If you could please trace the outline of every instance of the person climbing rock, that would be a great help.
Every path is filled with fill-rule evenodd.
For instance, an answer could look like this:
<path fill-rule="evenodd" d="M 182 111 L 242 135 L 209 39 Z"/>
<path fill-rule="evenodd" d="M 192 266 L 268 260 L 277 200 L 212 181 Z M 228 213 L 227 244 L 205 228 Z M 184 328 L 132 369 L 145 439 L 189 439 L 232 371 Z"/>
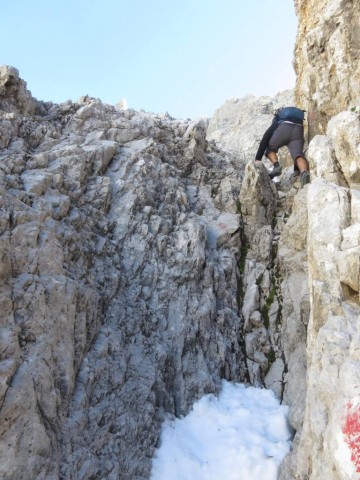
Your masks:
<path fill-rule="evenodd" d="M 276 111 L 270 127 L 266 130 L 260 143 L 255 158 L 256 161 L 261 161 L 264 154 L 270 160 L 273 165 L 273 169 L 269 174 L 271 179 L 281 175 L 282 169 L 279 163 L 277 153 L 280 147 L 287 146 L 294 162 L 294 174 L 300 174 L 301 184 L 302 187 L 310 182 L 309 164 L 305 157 L 303 150 L 304 144 L 304 129 L 303 125 L 304 117 L 304 111 L 296 107 L 284 107 Z"/>

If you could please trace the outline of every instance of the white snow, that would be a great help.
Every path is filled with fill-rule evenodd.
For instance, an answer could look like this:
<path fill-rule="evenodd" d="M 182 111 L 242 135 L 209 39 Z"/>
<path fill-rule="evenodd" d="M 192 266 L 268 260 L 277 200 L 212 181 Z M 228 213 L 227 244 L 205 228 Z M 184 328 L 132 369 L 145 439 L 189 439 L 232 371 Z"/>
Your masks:
<path fill-rule="evenodd" d="M 154 457 L 151 480 L 277 480 L 279 466 L 290 448 L 292 435 L 288 422 L 288 407 L 281 406 L 272 391 L 223 381 L 222 390 L 218 398 L 211 394 L 205 396 L 194 405 L 192 411 L 184 418 L 165 421 L 161 432 L 161 444 Z"/>

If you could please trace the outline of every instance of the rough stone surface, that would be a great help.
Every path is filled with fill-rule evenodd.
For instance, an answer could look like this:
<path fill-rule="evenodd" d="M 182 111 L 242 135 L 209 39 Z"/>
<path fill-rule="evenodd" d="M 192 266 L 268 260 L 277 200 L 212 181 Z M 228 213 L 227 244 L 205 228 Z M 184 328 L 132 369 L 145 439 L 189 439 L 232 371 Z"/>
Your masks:
<path fill-rule="evenodd" d="M 357 446 L 359 432 L 356 427 L 359 416 L 359 341 L 360 313 L 359 290 L 359 192 L 357 183 L 351 181 L 350 165 L 358 165 L 356 150 L 358 146 L 358 137 L 354 135 L 348 136 L 349 121 L 356 125 L 358 119 L 352 113 L 344 112 L 331 120 L 328 130 L 329 137 L 316 136 L 310 145 L 309 152 L 311 163 L 314 167 L 312 174 L 312 183 L 303 190 L 307 203 L 302 202 L 307 211 L 307 220 L 302 216 L 302 222 L 307 228 L 307 261 L 310 307 L 306 337 L 307 377 L 306 400 L 301 399 L 301 404 L 305 407 L 302 412 L 286 393 L 283 399 L 291 405 L 290 420 L 297 431 L 292 454 L 285 459 L 280 479 L 329 479 L 333 480 L 344 479 L 354 480 L 358 478 L 359 460 Z M 299 370 L 299 363 L 292 366 L 289 360 L 289 378 Z M 284 229 L 292 231 L 293 245 L 297 244 L 290 218 Z M 304 335 L 301 331 L 297 346 L 304 354 Z M 331 176 L 325 167 L 321 153 L 325 153 L 329 167 L 333 165 Z M 279 255 L 289 252 L 288 241 L 279 250 Z M 283 340 L 287 350 L 291 345 L 285 330 Z M 289 324 L 290 317 L 284 312 L 284 325 Z M 300 360 L 305 366 L 305 357 L 302 353 Z M 294 304 L 302 298 L 297 294 Z M 302 388 L 298 391 L 303 395 L 306 389 Z M 295 201 L 292 215 L 296 214 Z M 302 240 L 297 246 L 305 245 Z"/>
<path fill-rule="evenodd" d="M 334 117 L 329 121 L 327 129 L 327 135 L 331 140 L 336 158 L 340 169 L 348 186 L 360 190 L 360 151 L 359 147 L 360 143 L 360 115 L 352 112 L 343 112 Z"/>
<path fill-rule="evenodd" d="M 292 163 L 285 149 L 279 153 L 284 173 L 272 182 L 268 176 L 269 162 L 253 162 L 260 138 L 272 119 L 273 109 L 292 102 L 292 92 L 285 92 L 274 99 L 251 97 L 229 100 L 211 119 L 192 122 L 106 105 L 90 97 L 58 105 L 35 101 L 14 67 L 0 67 L 0 402 L 0 477 L 6 479 L 149 479 L 152 455 L 159 438 L 160 425 L 166 414 L 184 415 L 202 394 L 217 391 L 223 378 L 269 388 L 290 408 L 289 420 L 294 430 L 293 445 L 281 468 L 279 480 L 357 480 L 359 476 L 360 292 L 360 183 L 359 68 L 359 4 L 351 0 L 295 0 L 300 25 L 295 55 L 297 103 L 309 110 L 311 184 L 301 190 L 299 179 L 292 177 Z"/>
<path fill-rule="evenodd" d="M 359 392 L 359 323 L 360 313 L 359 290 L 359 162 L 359 85 L 360 81 L 359 58 L 360 32 L 359 28 L 360 6 L 358 2 L 337 0 L 294 0 L 299 22 L 294 64 L 297 75 L 295 98 L 308 110 L 309 135 L 311 139 L 308 152 L 311 168 L 311 185 L 305 188 L 307 199 L 307 260 L 310 312 L 306 336 L 307 384 L 303 419 L 298 426 L 291 453 L 286 457 L 279 479 L 304 480 L 358 480 L 360 471 L 359 440 L 360 397 Z M 280 255 L 290 249 L 285 242 L 279 249 Z M 293 405 L 290 409 L 290 421 L 295 421 L 292 417 Z M 290 218 L 284 230 L 291 227 Z M 289 262 L 281 262 L 289 270 Z M 297 259 L 304 258 L 302 253 Z"/>
<path fill-rule="evenodd" d="M 360 75 L 360 3 L 355 0 L 295 0 L 295 6 L 298 19 L 298 30 L 294 58 L 294 65 L 297 76 L 295 94 L 296 101 L 307 110 L 310 129 L 310 138 L 317 134 L 325 134 L 328 121 L 337 114 L 348 109 L 360 106 L 360 95 L 359 91 Z"/>
<path fill-rule="evenodd" d="M 163 116 L 112 107 L 89 97 L 59 105 L 43 104 L 42 115 L 22 115 L 12 100 L 16 93 L 12 89 L 4 99 L 13 111 L 2 111 L 1 192 L 1 292 L 2 316 L 1 339 L 1 408 L 0 455 L 5 459 L 0 466 L 1 475 L 8 479 L 32 478 L 148 478 L 151 459 L 165 414 L 183 415 L 202 394 L 217 391 L 223 378 L 271 388 L 282 399 L 288 362 L 281 337 L 283 296 L 276 257 L 277 246 L 300 183 L 288 181 L 286 168 L 282 188 L 270 180 L 265 165 L 249 161 L 244 170 L 242 163 L 207 140 L 207 121 L 185 122 Z M 349 232 L 349 244 L 356 238 Z"/>
<path fill-rule="evenodd" d="M 11 113 L 15 111 L 16 112 L 25 115 L 31 115 L 35 113 L 37 106 L 37 101 L 32 97 L 30 92 L 26 88 L 26 83 L 19 77 L 19 73 L 17 69 L 13 67 L 5 65 L 1 65 L 0 68 L 0 110 Z"/>
<path fill-rule="evenodd" d="M 278 256 L 279 272 L 281 280 L 281 292 L 283 300 L 281 338 L 287 370 L 284 380 L 284 402 L 290 406 L 290 422 L 299 435 L 303 421 L 306 392 L 306 369 L 307 361 L 306 356 L 307 328 L 310 310 L 307 263 L 307 253 L 308 213 L 306 199 L 308 186 L 295 197 L 291 214 L 286 223 L 279 241 Z"/>
<path fill-rule="evenodd" d="M 239 198 L 243 224 L 243 244 L 240 264 L 243 298 L 242 308 L 245 330 L 246 358 L 250 381 L 253 385 L 270 387 L 277 396 L 291 406 L 292 425 L 299 429 L 305 402 L 306 348 L 306 333 L 303 321 L 307 323 L 309 313 L 306 268 L 306 228 L 299 222 L 300 213 L 305 216 L 305 226 L 307 221 L 306 202 L 304 211 L 304 192 L 299 193 L 299 183 L 283 182 L 276 184 L 270 180 L 267 170 L 262 163 L 252 161 L 247 164 Z M 293 207 L 294 217 L 289 217 L 291 211 L 294 194 L 298 199 L 297 204 Z M 300 395 L 296 389 L 300 384 L 303 388 Z M 299 297 L 299 287 L 303 291 Z M 291 375 L 286 374 L 291 367 Z"/>
<path fill-rule="evenodd" d="M 44 104 L 42 115 L 30 115 L 31 97 L 23 96 L 24 81 L 18 80 L 3 91 L 1 117 L 1 185 L 0 250 L 1 254 L 0 405 L 0 476 L 7 479 L 34 478 L 42 479 L 148 478 L 152 454 L 159 438 L 160 426 L 165 414 L 183 415 L 202 394 L 218 391 L 222 379 L 246 381 L 247 375 L 238 292 L 238 260 L 241 247 L 240 214 L 236 209 L 243 174 L 218 149 L 209 146 L 205 137 L 207 122 L 181 122 L 164 116 L 117 109 L 88 97 L 81 98 L 78 103 Z M 6 72 L 16 80 L 15 70 L 6 68 Z"/>

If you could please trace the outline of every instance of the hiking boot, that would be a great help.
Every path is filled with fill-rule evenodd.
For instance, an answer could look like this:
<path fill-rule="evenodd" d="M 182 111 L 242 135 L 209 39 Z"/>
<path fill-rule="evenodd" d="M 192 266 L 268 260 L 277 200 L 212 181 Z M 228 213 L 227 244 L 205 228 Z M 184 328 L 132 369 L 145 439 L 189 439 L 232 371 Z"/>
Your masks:
<path fill-rule="evenodd" d="M 310 183 L 310 175 L 309 171 L 304 171 L 300 173 L 301 187 L 302 189 L 306 184 Z"/>
<path fill-rule="evenodd" d="M 280 165 L 275 165 L 277 166 L 274 166 L 272 171 L 269 173 L 269 177 L 272 179 L 277 176 L 280 176 L 282 172 L 282 169 Z"/>

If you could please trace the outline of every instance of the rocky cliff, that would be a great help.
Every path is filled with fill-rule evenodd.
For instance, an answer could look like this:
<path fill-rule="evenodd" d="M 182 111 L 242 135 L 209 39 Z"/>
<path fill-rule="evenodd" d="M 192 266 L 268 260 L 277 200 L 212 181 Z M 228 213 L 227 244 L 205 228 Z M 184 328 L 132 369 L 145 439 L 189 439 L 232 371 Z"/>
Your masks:
<path fill-rule="evenodd" d="M 308 111 L 310 137 L 326 133 L 327 124 L 331 117 L 343 111 L 360 105 L 359 85 L 360 81 L 360 5 L 357 0 L 295 0 L 295 6 L 299 24 L 294 57 L 294 65 L 297 77 L 296 84 L 296 97 L 298 104 Z"/>
<path fill-rule="evenodd" d="M 185 414 L 196 398 L 218 389 L 222 377 L 242 381 L 247 380 L 239 303 L 237 268 L 241 241 L 239 233 L 240 217 L 237 206 L 241 175 L 216 148 L 207 145 L 205 122 L 185 123 L 168 117 L 117 109 L 87 97 L 60 105 L 46 104 L 34 101 L 14 68 L 2 67 L 0 76 L 4 89 L 1 98 L 1 347 L 1 418 L 0 469 L 2 478 L 148 478 L 151 459 L 164 413 Z"/>
<path fill-rule="evenodd" d="M 221 378 L 272 388 L 278 396 L 293 404 L 293 411 L 302 411 L 304 398 L 297 393 L 287 365 L 299 357 L 295 330 L 282 325 L 282 267 L 275 258 L 281 234 L 300 184 L 291 180 L 289 167 L 279 191 L 269 178 L 265 165 L 245 164 L 231 153 L 225 140 L 220 151 L 211 137 L 217 128 L 216 119 L 208 126 L 206 121 L 184 122 L 162 115 L 118 109 L 88 97 L 58 105 L 33 100 L 15 68 L 1 67 L 1 78 L 6 88 L 1 98 L 1 298 L 2 305 L 1 352 L 1 475 L 7 479 L 32 478 L 148 478 L 151 458 L 158 439 L 160 426 L 165 414 L 184 415 L 195 401 L 205 393 L 218 391 Z M 271 118 L 272 98 L 253 99 L 252 109 L 260 120 L 255 136 Z M 284 348 L 282 333 L 284 327 L 293 344 Z M 308 297 L 305 285 L 301 311 L 307 311 Z M 301 368 L 295 381 L 303 382 L 305 369 Z M 276 101 L 284 102 L 291 93 L 287 92 Z M 258 104 L 266 105 L 259 117 Z M 294 424 L 301 422 L 295 413 Z"/>
<path fill-rule="evenodd" d="M 292 91 L 274 97 L 250 97 L 228 100 L 209 120 L 188 121 L 106 105 L 90 96 L 58 105 L 34 100 L 14 67 L 0 67 L 0 251 L 1 255 L 0 282 L 0 477 L 6 479 L 147 479 L 164 415 L 184 415 L 199 396 L 218 391 L 221 378 L 271 388 L 290 409 L 290 422 L 294 430 L 293 450 L 283 462 L 281 480 L 356 480 L 360 470 L 360 372 L 360 261 L 360 120 L 357 112 L 358 63 L 349 73 L 348 62 L 355 59 L 360 7 L 353 1 L 296 2 L 299 24 L 295 61 L 298 78 L 295 95 L 309 111 L 311 139 L 307 152 L 311 168 L 311 184 L 302 189 L 286 152 L 280 154 L 284 169 L 280 182 L 268 179 L 267 162 L 256 164 L 252 161 L 259 141 L 276 108 L 292 101 Z M 311 53 L 319 41 L 324 49 Z"/>
<path fill-rule="evenodd" d="M 357 184 L 352 183 L 353 171 L 349 172 L 349 165 L 356 164 L 356 171 L 360 166 L 358 154 L 349 157 L 348 151 L 357 150 L 360 142 L 360 115 L 350 112 L 343 112 L 329 122 L 326 136 L 316 136 L 309 145 L 309 158 L 313 166 L 311 183 L 303 199 L 304 216 L 300 217 L 294 207 L 286 228 L 302 220 L 304 244 L 307 261 L 310 307 L 310 314 L 306 328 L 307 388 L 303 428 L 299 423 L 294 444 L 294 453 L 287 458 L 283 468 L 282 479 L 356 479 L 360 468 L 358 447 L 360 438 L 359 419 L 360 349 L 359 254 L 359 207 L 360 192 Z"/>
<path fill-rule="evenodd" d="M 299 22 L 294 64 L 297 72 L 296 98 L 309 112 L 310 143 L 308 153 L 312 180 L 305 199 L 307 214 L 302 218 L 307 240 L 306 245 L 310 307 L 309 323 L 306 327 L 307 389 L 303 427 L 299 428 L 295 437 L 293 454 L 288 456 L 283 467 L 281 479 L 358 479 L 360 470 L 360 398 L 359 394 L 360 376 L 359 336 L 360 330 L 359 274 L 359 224 L 360 166 L 359 147 L 360 143 L 359 92 L 359 33 L 360 11 L 358 2 L 329 1 L 317 2 L 295 1 Z"/>

